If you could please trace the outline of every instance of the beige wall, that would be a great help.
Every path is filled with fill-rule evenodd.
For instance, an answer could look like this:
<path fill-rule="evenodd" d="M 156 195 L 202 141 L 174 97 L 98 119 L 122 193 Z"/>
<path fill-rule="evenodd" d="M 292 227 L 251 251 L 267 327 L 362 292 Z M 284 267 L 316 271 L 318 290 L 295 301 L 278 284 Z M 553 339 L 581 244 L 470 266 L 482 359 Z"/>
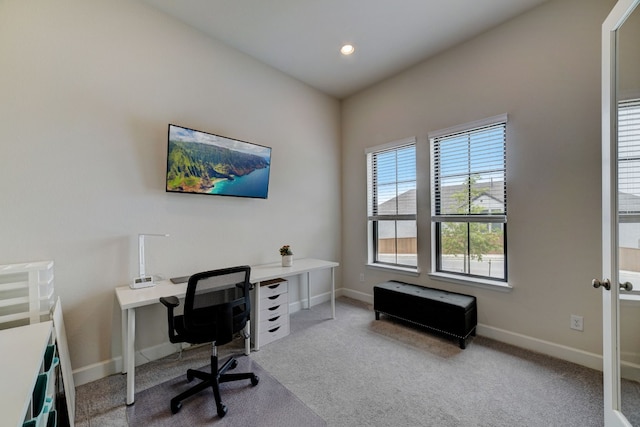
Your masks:
<path fill-rule="evenodd" d="M 615 0 L 553 0 L 515 19 L 344 101 L 342 114 L 343 162 L 343 284 L 346 293 L 365 299 L 372 297 L 372 286 L 383 280 L 397 279 L 474 295 L 478 297 L 479 321 L 484 331 L 504 336 L 526 336 L 530 342 L 540 341 L 601 355 L 601 295 L 589 283 L 601 273 L 600 79 L 601 25 Z M 509 283 L 514 287 L 509 293 L 433 280 L 427 274 L 430 269 L 430 201 L 428 132 L 501 114 L 510 115 L 507 130 Z M 412 136 L 418 139 L 418 241 L 420 276 L 414 277 L 367 268 L 365 148 Z M 584 315 L 584 333 L 569 329 L 570 314 Z M 365 282 L 358 281 L 362 272 Z"/>
<path fill-rule="evenodd" d="M 223 266 L 279 261 L 278 247 L 290 243 L 296 256 L 340 260 L 340 195 L 339 102 L 211 39 L 138 1 L 31 1 L 7 0 L 0 2 L 0 119 L 2 123 L 0 174 L 0 264 L 51 259 L 55 261 L 55 287 L 62 300 L 73 368 L 78 371 L 99 364 L 109 374 L 120 355 L 120 314 L 113 288 L 128 283 L 137 273 L 137 233 L 170 233 L 169 239 L 147 239 L 147 271 L 172 277 Z M 269 199 L 261 200 L 164 193 L 167 123 L 177 124 L 273 147 Z M 158 307 L 139 310 L 137 349 L 152 349 L 167 342 L 165 313 Z M 327 284 L 314 291 L 320 294 L 329 291 L 330 273 L 317 278 Z"/>
<path fill-rule="evenodd" d="M 348 295 L 370 300 L 374 283 L 394 278 L 478 296 L 480 322 L 487 330 L 503 331 L 601 354 L 601 293 L 590 288 L 591 279 L 600 275 L 600 26 L 615 0 L 555 0 L 344 101 L 341 110 L 339 102 L 212 40 L 145 5 L 127 0 L 86 2 L 75 0 L 30 2 L 7 0 L 0 2 L 0 119 L 3 125 L 0 170 L 0 263 L 54 259 L 57 292 L 62 298 L 73 367 L 79 371 L 99 364 L 109 374 L 120 354 L 120 315 L 112 288 L 128 282 L 137 272 L 136 236 L 139 232 L 172 234 L 168 239 L 148 239 L 148 270 L 170 277 L 231 264 L 277 261 L 279 245 L 291 243 L 296 255 L 332 259 L 343 263 L 337 278 Z M 506 293 L 430 280 L 428 131 L 508 112 L 509 276 L 513 291 Z M 411 136 L 418 138 L 419 278 L 367 269 L 365 148 Z M 274 147 L 269 200 L 253 200 L 164 193 L 166 126 L 170 122 Z M 139 310 L 138 349 L 152 349 L 166 343 L 163 311 L 157 307 Z M 569 314 L 584 315 L 585 332 L 569 330 Z"/>

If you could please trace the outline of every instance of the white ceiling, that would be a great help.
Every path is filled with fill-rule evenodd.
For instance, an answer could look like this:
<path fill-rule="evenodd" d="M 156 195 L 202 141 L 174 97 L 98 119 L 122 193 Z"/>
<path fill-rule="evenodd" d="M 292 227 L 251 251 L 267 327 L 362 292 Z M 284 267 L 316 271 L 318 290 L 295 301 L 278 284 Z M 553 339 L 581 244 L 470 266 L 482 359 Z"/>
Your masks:
<path fill-rule="evenodd" d="M 343 98 L 442 51 L 473 37 L 548 0 L 179 0 L 143 0 L 212 37 L 332 96 Z M 350 57 L 343 57 L 338 50 L 345 42 L 356 46 L 356 52 Z"/>

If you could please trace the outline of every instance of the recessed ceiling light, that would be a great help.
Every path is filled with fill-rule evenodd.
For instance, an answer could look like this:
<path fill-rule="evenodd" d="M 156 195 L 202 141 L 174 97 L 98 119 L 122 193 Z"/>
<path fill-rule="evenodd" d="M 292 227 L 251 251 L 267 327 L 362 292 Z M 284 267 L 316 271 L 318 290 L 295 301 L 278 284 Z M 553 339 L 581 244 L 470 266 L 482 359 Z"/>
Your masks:
<path fill-rule="evenodd" d="M 351 55 L 355 50 L 354 46 L 349 44 L 345 44 L 347 45 L 342 46 L 340 50 L 340 52 L 344 55 Z"/>

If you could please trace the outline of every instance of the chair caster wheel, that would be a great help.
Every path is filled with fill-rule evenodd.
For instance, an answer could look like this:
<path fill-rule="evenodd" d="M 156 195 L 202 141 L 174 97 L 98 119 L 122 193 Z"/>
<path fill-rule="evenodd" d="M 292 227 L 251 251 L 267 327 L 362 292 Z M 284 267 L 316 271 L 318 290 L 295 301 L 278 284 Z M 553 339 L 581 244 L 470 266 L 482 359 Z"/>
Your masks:
<path fill-rule="evenodd" d="M 235 359 L 234 359 L 231 364 L 229 369 L 235 369 L 237 367 L 238 363 L 239 362 Z"/>
<path fill-rule="evenodd" d="M 259 377 L 257 375 L 253 375 L 251 378 L 251 382 L 252 386 L 256 386 L 259 382 Z"/>
<path fill-rule="evenodd" d="M 227 409 L 226 405 L 222 404 L 218 409 L 217 413 L 218 413 L 219 418 L 223 418 L 227 413 L 228 411 L 228 407 Z"/>
<path fill-rule="evenodd" d="M 175 414 L 179 412 L 182 406 L 182 404 L 181 402 L 175 403 L 172 402 L 171 405 L 171 410 L 172 414 Z"/>

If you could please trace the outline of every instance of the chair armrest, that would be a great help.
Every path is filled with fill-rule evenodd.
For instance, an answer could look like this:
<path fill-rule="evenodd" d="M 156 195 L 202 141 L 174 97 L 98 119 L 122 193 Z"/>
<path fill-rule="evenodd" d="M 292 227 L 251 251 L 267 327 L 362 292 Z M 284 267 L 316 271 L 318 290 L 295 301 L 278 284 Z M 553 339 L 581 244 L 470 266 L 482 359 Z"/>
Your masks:
<path fill-rule="evenodd" d="M 167 297 L 162 297 L 159 299 L 161 303 L 165 306 L 170 309 L 177 307 L 180 303 L 178 298 L 174 296 L 171 296 Z"/>
<path fill-rule="evenodd" d="M 244 285 L 243 283 L 239 283 L 235 286 L 239 289 L 244 289 Z M 249 290 L 253 290 L 255 287 L 254 283 L 249 283 Z"/>
<path fill-rule="evenodd" d="M 174 296 L 170 296 L 168 297 L 163 297 L 159 298 L 160 303 L 167 307 L 168 332 L 169 338 L 171 343 L 180 342 L 175 334 L 174 313 L 174 308 L 180 305 L 180 303 L 178 298 Z"/>

